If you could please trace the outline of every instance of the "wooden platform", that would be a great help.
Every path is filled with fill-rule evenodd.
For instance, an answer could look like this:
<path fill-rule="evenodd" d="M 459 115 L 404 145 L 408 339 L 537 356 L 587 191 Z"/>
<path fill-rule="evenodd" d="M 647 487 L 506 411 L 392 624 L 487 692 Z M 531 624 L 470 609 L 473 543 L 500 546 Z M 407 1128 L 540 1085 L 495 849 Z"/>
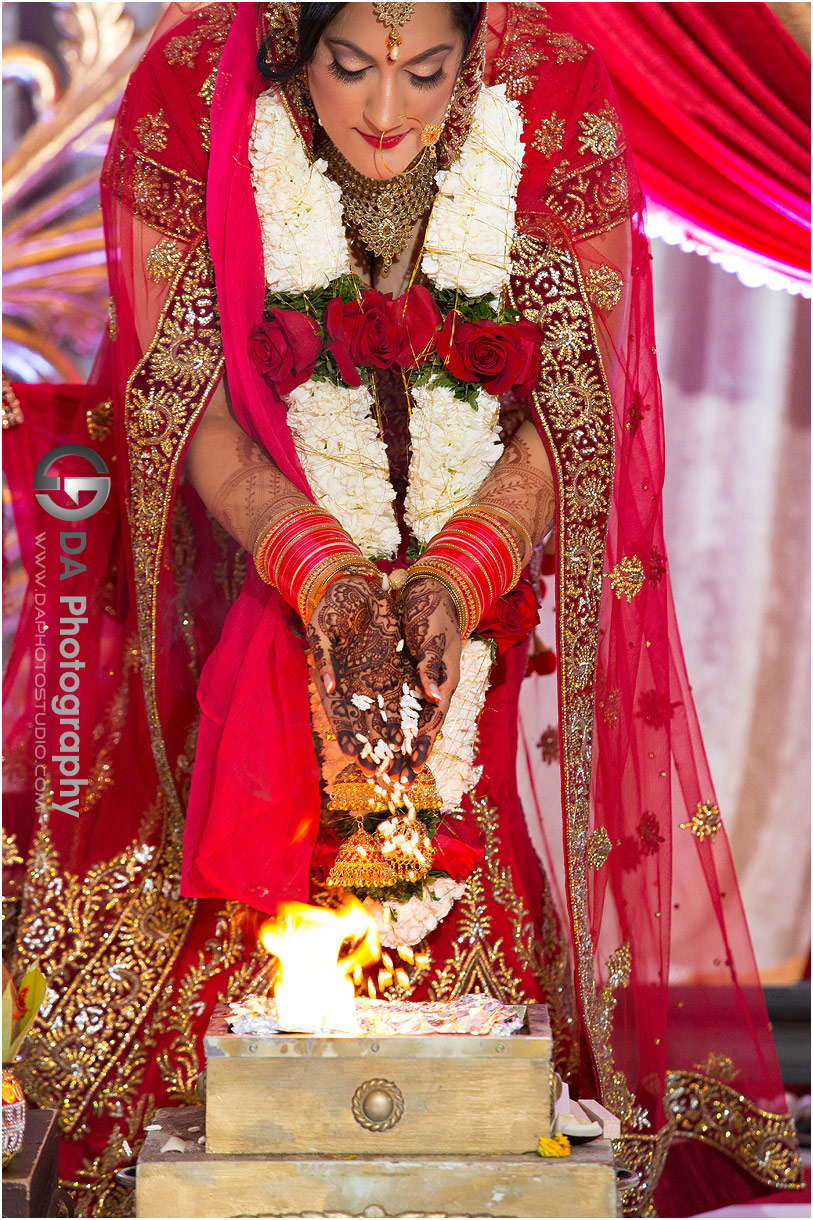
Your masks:
<path fill-rule="evenodd" d="M 154 1120 L 163 1130 L 150 1132 L 138 1160 L 135 1214 L 139 1217 L 273 1217 L 338 1214 L 353 1216 L 403 1216 L 408 1214 L 498 1217 L 607 1217 L 616 1215 L 616 1186 L 611 1144 L 604 1139 L 573 1149 L 570 1158 L 543 1159 L 534 1153 L 519 1155 L 334 1155 L 219 1155 L 206 1152 L 197 1142 L 204 1130 L 204 1109 L 161 1109 Z M 160 1152 L 171 1134 L 192 1142 L 188 1152 Z M 478 1104 L 488 1106 L 487 1097 Z"/>
<path fill-rule="evenodd" d="M 545 1007 L 529 1006 L 527 1029 L 509 1037 L 446 1035 L 384 1037 L 286 1034 L 263 1037 L 240 1036 L 229 1032 L 223 1005 L 216 1008 L 203 1042 L 206 1054 L 206 1152 L 214 1154 L 415 1154 L 484 1155 L 523 1154 L 535 1150 L 540 1137 L 549 1135 L 553 1102 L 552 1037 Z M 359 1112 L 359 1097 L 377 1085 L 398 1097 L 399 1114 L 387 1129 L 373 1129 Z"/>

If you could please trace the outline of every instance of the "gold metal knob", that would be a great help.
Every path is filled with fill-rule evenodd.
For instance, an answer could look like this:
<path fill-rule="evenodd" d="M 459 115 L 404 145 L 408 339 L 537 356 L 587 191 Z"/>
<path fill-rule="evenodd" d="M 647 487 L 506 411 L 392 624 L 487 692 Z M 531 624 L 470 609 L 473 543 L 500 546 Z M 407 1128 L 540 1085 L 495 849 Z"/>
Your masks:
<path fill-rule="evenodd" d="M 382 1122 L 389 1118 L 394 1109 L 394 1099 L 388 1091 L 378 1088 L 367 1093 L 362 1102 L 361 1108 L 364 1114 L 371 1122 L 378 1123 Z"/>
<path fill-rule="evenodd" d="M 372 1079 L 363 1083 L 354 1093 L 351 1106 L 355 1120 L 364 1128 L 372 1132 L 380 1132 L 392 1129 L 400 1120 L 404 1111 L 404 1099 L 400 1090 L 393 1082 L 381 1079 Z"/>

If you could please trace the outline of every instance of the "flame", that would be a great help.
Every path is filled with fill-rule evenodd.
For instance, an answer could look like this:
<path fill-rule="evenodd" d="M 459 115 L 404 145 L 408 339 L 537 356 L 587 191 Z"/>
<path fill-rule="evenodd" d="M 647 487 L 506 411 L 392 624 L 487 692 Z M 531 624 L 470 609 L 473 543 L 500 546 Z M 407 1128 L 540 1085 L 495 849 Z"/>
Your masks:
<path fill-rule="evenodd" d="M 279 1023 L 284 1029 L 293 1030 L 359 1033 L 355 1007 L 354 979 L 360 981 L 363 968 L 378 960 L 381 952 L 375 923 L 357 900 L 349 898 L 338 911 L 295 902 L 282 904 L 275 919 L 267 921 L 260 930 L 260 940 L 267 951 L 279 959 L 280 967 L 275 988 Z"/>

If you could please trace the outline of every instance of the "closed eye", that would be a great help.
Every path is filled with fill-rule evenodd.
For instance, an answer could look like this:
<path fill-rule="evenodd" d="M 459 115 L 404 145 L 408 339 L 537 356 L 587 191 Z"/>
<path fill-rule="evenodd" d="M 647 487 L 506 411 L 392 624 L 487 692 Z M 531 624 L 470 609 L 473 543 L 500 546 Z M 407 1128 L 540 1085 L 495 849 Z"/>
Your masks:
<path fill-rule="evenodd" d="M 332 62 L 328 65 L 328 69 L 335 78 L 341 81 L 348 82 L 356 81 L 360 79 L 369 71 L 369 67 L 357 70 L 350 70 L 344 67 L 334 58 Z"/>
<path fill-rule="evenodd" d="M 422 76 L 410 72 L 409 75 L 413 84 L 418 88 L 425 89 L 431 89 L 441 84 L 446 78 L 446 74 L 442 67 L 429 76 Z"/>

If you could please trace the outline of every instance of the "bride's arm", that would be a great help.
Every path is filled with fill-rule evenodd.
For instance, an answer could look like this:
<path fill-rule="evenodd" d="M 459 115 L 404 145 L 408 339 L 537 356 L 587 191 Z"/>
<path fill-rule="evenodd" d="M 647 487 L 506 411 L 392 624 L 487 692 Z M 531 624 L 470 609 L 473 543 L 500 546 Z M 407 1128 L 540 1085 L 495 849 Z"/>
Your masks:
<path fill-rule="evenodd" d="M 415 684 L 416 677 L 409 657 L 398 651 L 401 629 L 388 594 L 360 576 L 345 575 L 328 586 L 304 629 L 313 656 L 317 686 L 341 749 L 370 770 L 379 765 L 365 749 L 365 740 L 373 751 L 382 739 L 393 755 L 391 774 L 404 774 L 400 705 L 403 683 Z M 286 513 L 312 503 L 283 475 L 268 454 L 247 435 L 231 413 L 225 385 L 220 382 L 191 441 L 184 471 L 211 513 L 241 545 L 252 553 L 261 534 Z M 368 708 L 353 702 L 353 696 L 367 696 Z M 423 720 L 435 714 L 432 707 Z"/>
<path fill-rule="evenodd" d="M 443 722 L 459 679 L 461 649 L 462 645 L 458 615 L 450 595 L 441 584 L 428 577 L 406 586 L 401 601 L 401 612 L 407 646 L 415 660 L 425 695 L 435 707 L 434 717 L 429 721 L 413 755 L 413 765 L 420 766 L 425 762 Z M 532 423 L 525 421 L 513 436 L 493 469 L 474 497 L 474 504 L 490 507 L 514 517 L 535 545 L 545 536 L 552 525 L 555 505 L 553 480 L 544 444 Z M 525 543 L 520 533 L 510 526 L 521 554 Z"/>
<path fill-rule="evenodd" d="M 284 476 L 266 452 L 249 437 L 231 413 L 225 384 L 222 379 L 214 392 L 191 441 L 185 463 L 185 473 L 213 517 L 248 551 L 252 552 L 261 531 L 285 513 L 311 502 Z"/>
<path fill-rule="evenodd" d="M 474 503 L 491 506 L 511 514 L 527 532 L 534 546 L 548 534 L 553 523 L 555 504 L 553 477 L 544 444 L 535 426 L 529 421 L 525 421 L 506 445 L 503 453 L 475 496 Z M 518 545 L 523 546 L 523 539 L 517 534 Z"/>

